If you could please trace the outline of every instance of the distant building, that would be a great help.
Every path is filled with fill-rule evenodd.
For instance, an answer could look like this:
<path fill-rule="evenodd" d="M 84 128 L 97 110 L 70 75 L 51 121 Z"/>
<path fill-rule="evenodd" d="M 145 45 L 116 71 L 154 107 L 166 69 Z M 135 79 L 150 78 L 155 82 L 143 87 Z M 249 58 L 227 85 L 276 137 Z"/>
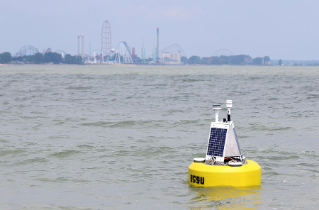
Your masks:
<path fill-rule="evenodd" d="M 180 52 L 174 53 L 167 52 L 163 52 L 162 55 L 162 63 L 165 64 L 181 64 L 181 54 Z"/>

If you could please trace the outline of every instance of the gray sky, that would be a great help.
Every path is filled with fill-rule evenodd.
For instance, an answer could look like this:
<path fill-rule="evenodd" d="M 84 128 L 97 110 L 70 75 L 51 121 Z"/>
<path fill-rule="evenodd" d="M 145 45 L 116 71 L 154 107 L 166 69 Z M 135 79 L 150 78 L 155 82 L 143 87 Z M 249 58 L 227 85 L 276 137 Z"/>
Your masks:
<path fill-rule="evenodd" d="M 182 0 L 162 0 L 158 1 L 142 0 L 131 1 L 81 0 L 0 0 L 0 52 L 8 51 L 15 54 L 23 45 L 31 45 L 42 51 L 49 47 L 54 51 L 60 49 L 64 50 L 72 55 L 77 53 L 77 34 L 83 33 L 85 41 L 85 53 L 89 52 L 89 43 L 91 43 L 91 50 L 101 48 L 101 30 L 104 20 L 109 20 L 112 30 L 112 48 L 117 48 L 119 41 L 126 41 L 130 47 L 135 47 L 137 54 L 140 55 L 143 37 L 145 41 L 146 56 L 152 53 L 153 42 L 156 37 L 156 28 L 160 27 L 160 49 L 176 43 L 182 47 L 188 57 L 192 55 L 205 56 L 211 56 L 217 49 L 228 49 L 235 54 L 247 54 L 253 57 L 269 55 L 271 59 L 301 59 L 306 60 L 319 59 L 319 27 L 317 26 L 319 18 L 319 1 L 311 0 L 227 0 L 200 0 L 196 1 Z"/>

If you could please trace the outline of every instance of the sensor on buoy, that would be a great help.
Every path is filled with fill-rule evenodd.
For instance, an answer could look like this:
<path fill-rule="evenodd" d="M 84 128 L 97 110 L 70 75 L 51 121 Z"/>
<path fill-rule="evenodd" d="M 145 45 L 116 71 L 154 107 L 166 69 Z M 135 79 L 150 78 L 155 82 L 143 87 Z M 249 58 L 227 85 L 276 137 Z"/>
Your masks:
<path fill-rule="evenodd" d="M 261 184 L 261 169 L 258 163 L 254 161 L 245 159 L 241 152 L 236 132 L 234 123 L 231 119 L 232 100 L 226 100 L 227 117 L 222 120 L 219 120 L 219 112 L 222 107 L 218 104 L 214 104 L 213 109 L 215 112 L 215 121 L 211 123 L 207 149 L 205 158 L 194 158 L 193 162 L 189 167 L 188 177 L 189 183 L 193 186 L 200 187 L 223 186 L 239 186 L 237 187 L 259 185 Z"/>

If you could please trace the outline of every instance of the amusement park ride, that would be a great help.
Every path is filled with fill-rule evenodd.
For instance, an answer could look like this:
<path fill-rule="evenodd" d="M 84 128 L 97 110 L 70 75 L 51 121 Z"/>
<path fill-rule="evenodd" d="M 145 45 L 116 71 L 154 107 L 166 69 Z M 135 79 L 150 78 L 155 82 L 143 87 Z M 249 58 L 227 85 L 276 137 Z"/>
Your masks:
<path fill-rule="evenodd" d="M 132 55 L 130 47 L 128 46 L 126 42 L 120 42 L 117 47 L 117 50 L 113 49 L 112 50 L 111 28 L 110 24 L 107 20 L 103 22 L 101 36 L 101 49 L 96 49 L 90 52 L 89 54 L 84 60 L 85 63 L 95 64 L 99 63 L 100 64 L 104 64 L 123 63 L 128 64 L 133 63 Z"/>
<path fill-rule="evenodd" d="M 111 64 L 115 63 L 122 64 L 131 64 L 135 63 L 148 64 L 165 64 L 161 62 L 160 56 L 162 52 L 177 53 L 181 53 L 181 56 L 186 56 L 182 48 L 178 45 L 174 44 L 159 51 L 159 28 L 157 28 L 157 45 L 154 39 L 153 46 L 152 55 L 148 56 L 147 57 L 145 53 L 144 40 L 143 38 L 143 46 L 141 50 L 141 57 L 139 62 L 135 60 L 139 58 L 135 54 L 135 49 L 133 48 L 131 49 L 127 42 L 123 41 L 118 44 L 116 49 L 112 49 L 111 25 L 107 20 L 103 22 L 101 33 L 101 49 L 90 50 L 89 54 L 84 54 L 84 35 L 82 34 L 78 35 L 78 56 L 82 57 L 83 62 L 87 64 Z M 14 57 L 26 56 L 30 56 L 34 55 L 39 52 L 39 50 L 30 45 L 26 45 L 17 52 Z M 55 53 L 61 54 L 62 58 L 64 58 L 66 54 L 64 50 L 56 50 Z M 42 54 L 48 53 L 48 50 L 44 50 Z M 52 52 L 51 48 L 49 52 Z"/>
<path fill-rule="evenodd" d="M 144 64 L 172 64 L 172 61 L 177 61 L 178 59 L 174 58 L 173 53 L 174 55 L 178 54 L 179 60 L 176 64 L 180 64 L 181 57 L 187 57 L 183 49 L 177 44 L 173 44 L 161 50 L 159 48 L 159 28 L 157 28 L 157 42 L 155 38 L 153 44 L 152 54 L 146 57 L 144 39 L 143 40 L 143 44 L 141 50 L 141 57 L 136 56 L 135 49 L 130 47 L 127 42 L 123 41 L 119 42 L 116 48 L 112 48 L 112 40 L 111 27 L 109 21 L 105 20 L 102 25 L 101 36 L 101 48 L 91 51 L 91 45 L 89 54 L 84 54 L 84 38 L 83 34 L 78 35 L 78 56 L 82 57 L 83 62 L 87 64 L 112 64 L 116 63 L 121 64 L 131 64 L 135 63 Z M 14 56 L 15 57 L 35 55 L 39 50 L 30 45 L 26 45 L 19 50 Z M 230 51 L 225 49 L 221 49 L 216 51 L 211 57 L 224 55 L 229 56 L 234 54 Z M 66 55 L 65 50 L 56 50 L 55 53 L 61 54 L 62 58 Z M 43 54 L 47 53 L 47 51 L 44 51 Z M 170 57 L 165 55 L 170 54 Z M 162 58 L 160 57 L 165 56 Z"/>
<path fill-rule="evenodd" d="M 33 55 L 39 52 L 40 51 L 36 48 L 30 45 L 25 45 L 27 46 L 23 46 L 15 55 L 15 57 L 20 57 Z"/>
<path fill-rule="evenodd" d="M 116 49 L 112 49 L 111 28 L 109 21 L 104 21 L 102 26 L 101 39 L 101 49 L 96 49 L 92 51 L 88 55 L 84 57 L 84 63 L 95 64 L 111 64 L 115 63 L 122 64 L 131 64 L 135 63 L 135 49 L 133 48 L 131 49 L 127 42 L 123 41 L 118 44 Z M 154 39 L 152 55 L 146 57 L 145 51 L 144 38 L 143 41 L 143 45 L 141 49 L 141 61 L 138 63 L 145 64 L 155 64 L 160 63 L 160 54 L 164 52 L 173 52 L 177 53 L 178 52 L 182 54 L 182 56 L 186 56 L 183 50 L 179 45 L 175 44 L 172 45 L 159 51 L 159 30 L 157 27 L 157 46 L 155 46 L 155 41 Z"/>

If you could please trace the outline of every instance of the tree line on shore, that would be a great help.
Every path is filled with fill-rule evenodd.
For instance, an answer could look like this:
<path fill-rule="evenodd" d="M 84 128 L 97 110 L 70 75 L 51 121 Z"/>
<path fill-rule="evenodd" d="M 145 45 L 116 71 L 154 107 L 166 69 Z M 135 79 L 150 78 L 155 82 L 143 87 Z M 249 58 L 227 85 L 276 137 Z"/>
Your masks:
<path fill-rule="evenodd" d="M 63 58 L 61 54 L 53 52 L 48 52 L 44 54 L 40 53 L 37 53 L 33 55 L 24 56 L 16 57 L 12 57 L 9 52 L 5 52 L 0 54 L 0 63 L 4 64 L 11 63 L 16 63 L 39 64 L 45 64 L 49 63 L 56 64 L 83 64 L 83 60 L 82 60 L 81 56 L 73 56 L 67 53 Z M 216 65 L 270 65 L 270 57 L 268 56 L 262 57 L 252 58 L 248 55 L 239 55 L 223 56 L 201 57 L 194 55 L 188 58 L 184 56 L 180 59 L 183 64 L 187 64 Z M 137 57 L 133 60 L 136 62 L 141 59 Z M 110 59 L 115 59 L 115 54 L 114 56 Z"/>
<path fill-rule="evenodd" d="M 11 54 L 8 52 L 3 52 L 5 53 L 1 53 L 0 56 L 0 63 L 3 64 L 10 63 L 12 60 Z"/>
<path fill-rule="evenodd" d="M 188 58 L 184 56 L 182 57 L 181 58 L 181 62 L 185 64 L 192 64 L 213 65 L 270 65 L 270 56 L 252 58 L 248 55 L 238 55 L 224 56 L 226 55 L 207 57 L 201 57 L 203 58 L 194 55 Z"/>
<path fill-rule="evenodd" d="M 50 52 L 44 54 L 40 53 L 37 53 L 33 55 L 24 56 L 16 57 L 12 57 L 10 53 L 9 52 L 5 52 L 0 54 L 0 64 L 17 63 L 40 64 L 45 64 L 49 63 L 58 64 L 82 64 L 83 62 L 81 56 L 73 56 L 69 54 L 66 54 L 63 59 L 60 53 Z"/>

